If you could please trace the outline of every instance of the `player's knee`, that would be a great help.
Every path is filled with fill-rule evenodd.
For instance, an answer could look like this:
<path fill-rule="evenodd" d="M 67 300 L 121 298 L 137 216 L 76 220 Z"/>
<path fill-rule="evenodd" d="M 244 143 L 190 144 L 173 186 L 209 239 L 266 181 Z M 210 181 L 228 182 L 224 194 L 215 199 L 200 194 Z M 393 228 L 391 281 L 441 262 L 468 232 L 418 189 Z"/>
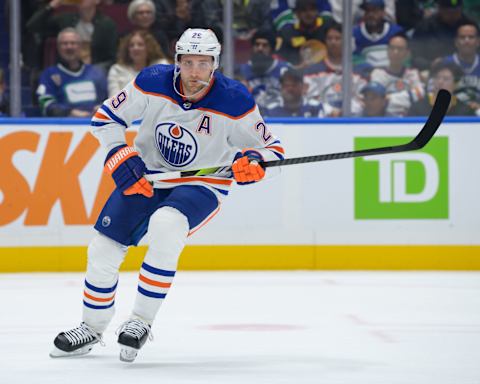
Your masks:
<path fill-rule="evenodd" d="M 162 207 L 153 214 L 150 219 L 148 232 L 149 254 L 154 257 L 159 257 L 165 260 L 165 258 L 172 258 L 172 262 L 176 262 L 176 259 L 184 247 L 189 231 L 189 225 L 187 217 L 182 213 L 176 209 L 171 207 Z"/>
<path fill-rule="evenodd" d="M 167 206 L 159 209 L 151 216 L 149 224 L 149 234 L 151 233 L 158 234 L 167 232 L 174 236 L 182 236 L 188 234 L 189 229 L 189 225 L 187 217 L 182 213 L 178 210 L 172 207 Z M 156 237 L 155 235 L 151 237 Z"/>
<path fill-rule="evenodd" d="M 127 251 L 127 247 L 99 233 L 97 233 L 92 240 L 88 248 L 88 262 L 87 271 L 90 276 L 94 276 L 99 279 L 105 278 L 106 279 L 116 275 Z"/>

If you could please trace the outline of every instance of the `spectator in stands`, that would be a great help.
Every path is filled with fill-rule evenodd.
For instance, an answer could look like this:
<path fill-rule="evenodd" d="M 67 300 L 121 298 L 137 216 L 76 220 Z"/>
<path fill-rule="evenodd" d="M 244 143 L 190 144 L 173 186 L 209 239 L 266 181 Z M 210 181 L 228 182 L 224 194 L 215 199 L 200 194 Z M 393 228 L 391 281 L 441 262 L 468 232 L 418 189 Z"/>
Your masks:
<path fill-rule="evenodd" d="M 431 71 L 432 82 L 431 80 L 432 88 L 431 90 L 424 99 L 417 103 L 412 104 L 409 113 L 410 116 L 427 116 L 429 115 L 439 89 L 446 89 L 452 94 L 452 98 L 447 115 L 460 116 L 470 116 L 475 115 L 475 111 L 466 104 L 459 100 L 455 95 L 456 85 L 462 74 L 461 69 L 452 63 L 437 62 L 433 67 Z"/>
<path fill-rule="evenodd" d="M 479 27 L 476 23 L 472 22 L 461 25 L 458 29 L 455 41 L 456 53 L 443 59 L 442 62 L 452 63 L 456 64 L 462 71 L 462 75 L 456 89 L 456 95 L 458 99 L 467 104 L 476 111 L 477 115 L 480 115 L 480 54 L 478 54 L 478 49 L 480 45 Z"/>
<path fill-rule="evenodd" d="M 156 16 L 156 6 L 152 0 L 133 0 L 128 7 L 127 14 L 129 19 L 135 30 L 138 30 L 148 32 L 153 35 L 163 52 L 167 55 L 169 59 L 173 59 L 173 55 L 171 53 L 168 39 L 166 34 L 161 30 L 155 26 Z"/>
<path fill-rule="evenodd" d="M 219 0 L 154 0 L 156 7 L 156 22 L 155 27 L 164 32 L 168 38 L 170 49 L 169 57 L 174 51 L 174 44 L 181 34 L 188 28 L 208 28 L 213 30 L 221 42 L 223 34 L 223 11 Z"/>
<path fill-rule="evenodd" d="M 350 0 L 350 5 L 352 9 L 353 23 L 358 24 L 361 20 L 363 18 L 364 12 L 361 7 L 363 0 Z M 332 10 L 333 17 L 336 22 L 342 23 L 343 11 L 343 0 L 329 0 Z M 396 21 L 396 7 L 395 2 L 399 0 L 385 0 L 385 11 L 386 19 L 390 21 Z"/>
<path fill-rule="evenodd" d="M 233 27 L 235 35 L 235 38 L 243 40 L 250 41 L 254 34 L 259 30 L 269 30 L 273 32 L 274 30 L 273 24 L 270 18 L 270 1 L 264 0 L 252 0 L 246 1 L 242 0 L 233 2 Z M 224 4 L 225 0 L 222 1 Z"/>
<path fill-rule="evenodd" d="M 473 20 L 478 24 L 480 23 L 480 2 L 477 0 L 464 0 L 464 5 L 465 13 Z"/>
<path fill-rule="evenodd" d="M 403 35 L 392 36 L 389 42 L 388 49 L 388 55 L 389 63 L 387 67 L 374 69 L 371 74 L 370 80 L 381 84 L 386 88 L 388 101 L 387 114 L 391 116 L 405 116 L 410 108 L 411 104 L 417 102 L 425 96 L 424 85 L 421 80 L 419 71 L 414 68 L 408 68 L 406 65 L 410 55 L 407 36 Z"/>
<path fill-rule="evenodd" d="M 273 32 L 267 30 L 265 31 L 257 31 L 252 38 L 251 42 L 252 46 L 252 50 L 251 59 L 246 63 L 241 65 L 239 69 L 240 75 L 240 79 L 248 88 L 254 97 L 256 102 L 260 107 L 264 107 L 280 97 L 280 75 L 291 66 L 287 63 L 274 57 L 273 52 L 275 45 L 275 36 Z"/>
<path fill-rule="evenodd" d="M 424 18 L 426 13 L 424 9 L 424 2 L 420 0 L 395 0 L 395 4 L 396 18 L 397 24 L 401 26 L 411 37 L 410 32 L 413 33 L 413 30 L 420 21 Z"/>
<path fill-rule="evenodd" d="M 294 10 L 298 20 L 294 24 L 286 23 L 278 33 L 280 40 L 280 45 L 278 53 L 283 59 L 298 67 L 303 66 L 302 58 L 300 52 L 305 43 L 310 40 L 315 40 L 319 43 L 324 43 L 325 39 L 325 32 L 328 24 L 328 20 L 320 15 L 317 5 L 316 0 L 297 0 Z"/>
<path fill-rule="evenodd" d="M 388 102 L 386 94 L 386 88 L 382 84 L 375 82 L 370 82 L 362 89 L 362 93 L 364 96 L 364 106 L 362 116 L 365 117 L 380 117 L 387 116 L 387 106 Z"/>
<path fill-rule="evenodd" d="M 273 27 L 276 31 L 280 31 L 286 24 L 294 24 L 296 21 L 296 17 L 291 5 L 292 3 L 295 4 L 295 2 L 290 0 L 277 0 L 272 2 L 266 1 L 264 2 L 269 3 L 270 7 L 269 13 L 270 13 L 269 21 Z M 332 17 L 332 8 L 329 0 L 316 0 L 316 7 L 321 17 L 328 19 Z"/>
<path fill-rule="evenodd" d="M 404 31 L 401 27 L 391 22 L 386 20 L 385 11 L 385 4 L 384 0 L 363 0 L 361 7 L 365 12 L 362 22 L 354 28 L 353 33 L 355 45 L 354 54 L 360 62 L 365 62 L 370 66 L 374 68 L 388 65 L 388 57 L 387 52 L 388 42 L 391 37 Z"/>
<path fill-rule="evenodd" d="M 281 75 L 281 98 L 279 99 L 262 110 L 264 116 L 273 117 L 323 117 L 324 115 L 322 105 L 317 101 L 305 97 L 306 86 L 303 81 L 303 76 L 300 70 L 289 69 Z"/>
<path fill-rule="evenodd" d="M 7 98 L 5 97 L 6 93 L 6 86 L 4 74 L 4 73 L 1 67 L 0 70 L 0 116 L 2 116 L 6 115 L 8 111 Z"/>
<path fill-rule="evenodd" d="M 108 91 L 109 97 L 117 94 L 129 82 L 136 77 L 141 70 L 147 66 L 155 64 L 169 64 L 168 60 L 164 56 L 160 47 L 153 36 L 149 33 L 144 31 L 134 31 L 122 39 L 120 43 L 117 55 L 117 63 L 110 68 L 108 75 Z"/>
<path fill-rule="evenodd" d="M 101 67 L 106 71 L 114 61 L 116 53 L 117 41 L 117 30 L 114 21 L 110 18 L 102 14 L 97 10 L 98 0 L 82 0 L 78 2 L 76 13 L 62 13 L 56 14 L 54 11 L 58 9 L 64 2 L 64 0 L 51 0 L 47 5 L 39 9 L 27 22 L 27 30 L 33 33 L 42 35 L 42 42 L 44 38 L 55 36 L 62 30 L 68 27 L 72 27 L 76 29 L 81 39 L 81 51 L 82 59 L 85 63 L 94 64 Z"/>
<path fill-rule="evenodd" d="M 60 32 L 57 38 L 59 60 L 57 65 L 48 68 L 41 74 L 37 93 L 39 102 L 43 115 L 55 117 L 90 117 L 107 97 L 107 85 L 103 71 L 92 65 L 83 63 L 81 56 L 81 36 L 74 28 L 68 27 Z"/>
<path fill-rule="evenodd" d="M 306 67 L 304 71 L 305 76 L 304 80 L 307 85 L 307 97 L 319 101 L 323 106 L 326 116 L 333 117 L 337 117 L 341 115 L 342 109 L 342 75 L 343 71 L 342 64 L 342 27 L 339 23 L 333 22 L 326 28 L 326 40 L 325 40 L 327 52 L 326 57 L 319 63 Z M 359 115 L 362 109 L 361 96 L 360 90 L 366 83 L 364 79 L 356 73 L 353 73 L 352 92 L 352 111 L 353 115 Z"/>
<path fill-rule="evenodd" d="M 437 13 L 425 19 L 418 24 L 414 31 L 411 44 L 413 65 L 423 71 L 428 71 L 432 63 L 441 58 L 450 55 L 454 53 L 454 43 L 457 29 L 461 25 L 471 20 L 465 15 L 462 9 L 463 0 L 436 0 L 438 7 Z"/>

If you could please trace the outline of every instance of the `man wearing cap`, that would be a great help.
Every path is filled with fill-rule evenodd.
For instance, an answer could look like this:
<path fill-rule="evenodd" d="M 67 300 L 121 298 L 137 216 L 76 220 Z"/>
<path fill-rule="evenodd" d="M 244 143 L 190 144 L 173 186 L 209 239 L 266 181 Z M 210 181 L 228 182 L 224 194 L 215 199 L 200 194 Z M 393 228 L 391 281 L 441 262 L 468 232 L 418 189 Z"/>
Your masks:
<path fill-rule="evenodd" d="M 373 67 L 380 67 L 388 65 L 388 55 L 387 57 L 388 42 L 391 37 L 402 32 L 402 27 L 386 20 L 385 13 L 385 5 L 384 0 L 363 0 L 361 7 L 365 12 L 363 20 L 360 24 L 354 28 L 353 33 L 355 44 L 354 54 Z"/>
<path fill-rule="evenodd" d="M 324 17 L 320 16 L 316 0 L 297 0 L 294 10 L 297 20 L 294 24 L 285 24 L 278 34 L 280 38 L 280 47 L 278 53 L 283 59 L 296 66 L 302 65 L 302 61 L 300 53 L 302 47 L 310 40 L 316 40 L 324 44 L 326 27 L 329 21 Z"/>
<path fill-rule="evenodd" d="M 250 60 L 239 67 L 240 78 L 250 91 L 259 107 L 263 107 L 280 97 L 280 75 L 291 66 L 288 63 L 282 60 L 277 59 L 273 54 L 275 47 L 276 38 L 274 33 L 268 30 L 260 30 L 255 33 L 251 39 L 252 49 L 252 54 Z"/>
<path fill-rule="evenodd" d="M 307 98 L 305 95 L 307 87 L 303 80 L 303 74 L 300 70 L 290 69 L 283 73 L 280 80 L 281 84 L 281 97 L 277 102 L 270 105 L 262 111 L 264 116 L 273 117 L 324 117 L 324 112 L 321 103 L 315 100 Z"/>
<path fill-rule="evenodd" d="M 364 102 L 363 117 L 378 117 L 387 116 L 386 110 L 388 102 L 386 95 L 386 88 L 381 84 L 377 82 L 370 82 L 362 89 L 362 93 L 364 96 Z"/>
<path fill-rule="evenodd" d="M 464 23 L 473 21 L 463 12 L 463 0 L 436 0 L 438 10 L 435 14 L 419 23 L 414 32 L 411 45 L 412 51 L 412 57 L 414 66 L 422 70 L 428 70 L 433 62 L 439 58 L 453 54 L 455 47 L 455 38 L 458 27 Z"/>

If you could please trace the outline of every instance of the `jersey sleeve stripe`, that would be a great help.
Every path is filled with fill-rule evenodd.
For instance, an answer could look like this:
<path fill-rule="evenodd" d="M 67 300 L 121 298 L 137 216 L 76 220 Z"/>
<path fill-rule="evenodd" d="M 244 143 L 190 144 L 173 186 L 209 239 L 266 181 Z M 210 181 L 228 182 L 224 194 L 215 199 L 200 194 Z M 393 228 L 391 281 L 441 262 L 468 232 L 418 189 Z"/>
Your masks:
<path fill-rule="evenodd" d="M 128 125 L 120 118 L 114 114 L 104 105 L 102 105 L 101 108 L 104 112 L 105 111 L 110 118 L 119 124 L 125 126 L 123 127 L 128 128 Z"/>
<path fill-rule="evenodd" d="M 101 111 L 97 111 L 94 115 L 95 118 L 102 120 L 110 120 L 109 118 L 102 113 L 99 112 Z"/>
<path fill-rule="evenodd" d="M 284 154 L 285 152 L 283 148 L 279 146 L 272 146 L 270 145 L 265 148 L 276 151 L 281 153 Z"/>
<path fill-rule="evenodd" d="M 109 122 L 103 122 L 91 121 L 91 126 L 96 126 L 98 127 L 107 125 L 111 123 L 111 121 Z"/>

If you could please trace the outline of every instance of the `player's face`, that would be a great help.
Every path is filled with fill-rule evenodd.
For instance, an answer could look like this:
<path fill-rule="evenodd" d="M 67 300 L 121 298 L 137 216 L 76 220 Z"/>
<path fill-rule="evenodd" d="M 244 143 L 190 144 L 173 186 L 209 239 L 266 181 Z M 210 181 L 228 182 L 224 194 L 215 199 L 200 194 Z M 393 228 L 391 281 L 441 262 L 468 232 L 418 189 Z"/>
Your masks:
<path fill-rule="evenodd" d="M 470 55 L 475 54 L 480 44 L 480 40 L 475 27 L 474 26 L 466 25 L 458 29 L 455 44 L 460 54 L 465 55 Z"/>
<path fill-rule="evenodd" d="M 212 71 L 213 71 L 213 57 L 201 55 L 182 55 L 180 59 L 180 75 L 182 83 L 187 95 L 195 93 L 205 88 L 204 82 L 208 82 Z"/>
<path fill-rule="evenodd" d="M 147 29 L 151 27 L 155 20 L 155 15 L 153 10 L 149 5 L 145 4 L 138 6 L 134 14 L 133 21 L 134 24 L 139 27 L 143 29 Z"/>
<path fill-rule="evenodd" d="M 138 33 L 131 38 L 128 47 L 129 55 L 133 62 L 134 63 L 145 63 L 147 59 L 147 50 L 145 42 L 142 37 Z"/>
<path fill-rule="evenodd" d="M 407 57 L 409 52 L 407 42 L 404 38 L 400 37 L 395 37 L 390 40 L 388 47 L 388 55 L 390 62 L 395 63 L 403 64 Z"/>

